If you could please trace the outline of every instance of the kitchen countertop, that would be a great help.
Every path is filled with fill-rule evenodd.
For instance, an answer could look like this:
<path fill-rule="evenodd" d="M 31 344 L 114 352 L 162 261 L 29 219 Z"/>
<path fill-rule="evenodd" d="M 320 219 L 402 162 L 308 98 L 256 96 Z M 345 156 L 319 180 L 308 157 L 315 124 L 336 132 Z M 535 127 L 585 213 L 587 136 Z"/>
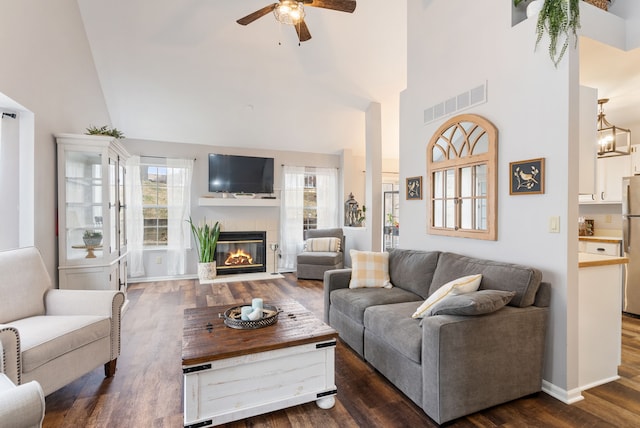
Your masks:
<path fill-rule="evenodd" d="M 629 261 L 627 257 L 610 256 L 597 254 L 593 254 L 581 252 L 578 253 L 579 259 L 579 268 L 603 266 L 612 265 L 625 264 Z"/>
<path fill-rule="evenodd" d="M 622 239 L 621 237 L 605 236 L 579 236 L 579 241 L 597 242 L 608 243 L 619 243 L 623 240 Z"/>

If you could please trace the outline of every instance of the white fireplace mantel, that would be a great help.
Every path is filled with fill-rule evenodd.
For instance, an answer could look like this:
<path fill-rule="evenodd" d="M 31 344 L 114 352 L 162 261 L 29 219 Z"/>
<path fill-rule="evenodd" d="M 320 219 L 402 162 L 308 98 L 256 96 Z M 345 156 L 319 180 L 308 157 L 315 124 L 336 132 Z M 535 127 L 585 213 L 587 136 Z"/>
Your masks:
<path fill-rule="evenodd" d="M 198 200 L 199 206 L 224 207 L 222 206 L 239 207 L 280 207 L 280 199 L 269 199 L 243 198 L 239 199 L 233 198 L 223 198 L 201 197 Z"/>

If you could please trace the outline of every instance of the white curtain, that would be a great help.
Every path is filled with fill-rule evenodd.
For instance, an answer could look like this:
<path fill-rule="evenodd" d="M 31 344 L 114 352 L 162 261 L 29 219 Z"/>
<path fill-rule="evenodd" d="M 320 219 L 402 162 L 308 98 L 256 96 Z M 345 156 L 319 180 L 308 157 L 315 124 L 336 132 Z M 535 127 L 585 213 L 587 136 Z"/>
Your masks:
<path fill-rule="evenodd" d="M 334 168 L 315 168 L 316 184 L 317 210 L 317 229 L 335 228 L 339 226 L 339 215 L 340 209 L 338 199 L 338 170 Z"/>
<path fill-rule="evenodd" d="M 280 233 L 280 253 L 282 257 L 280 261 L 280 269 L 287 271 L 293 271 L 296 267 L 296 257 L 300 250 L 303 243 L 304 198 L 304 189 L 305 167 L 283 166 L 282 191 Z"/>
<path fill-rule="evenodd" d="M 126 194 L 127 208 L 126 213 L 127 217 L 128 237 L 128 273 L 130 277 L 139 277 L 145 275 L 143 259 L 143 244 L 144 230 L 142 186 L 139 156 L 132 156 L 127 160 L 126 188 L 127 196 Z"/>
<path fill-rule="evenodd" d="M 185 274 L 186 251 L 190 246 L 190 230 L 187 221 L 190 214 L 190 195 L 193 167 L 193 160 L 189 159 L 167 159 L 167 200 L 168 216 L 167 261 L 167 275 L 181 275 Z"/>

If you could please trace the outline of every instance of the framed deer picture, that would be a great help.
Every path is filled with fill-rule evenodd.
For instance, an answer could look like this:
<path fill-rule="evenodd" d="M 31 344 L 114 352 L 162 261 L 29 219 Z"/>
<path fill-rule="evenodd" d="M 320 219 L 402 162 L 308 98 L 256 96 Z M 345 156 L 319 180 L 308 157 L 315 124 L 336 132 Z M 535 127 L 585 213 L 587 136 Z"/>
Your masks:
<path fill-rule="evenodd" d="M 510 195 L 537 194 L 544 194 L 544 158 L 537 158 L 528 160 L 513 162 L 510 163 Z"/>

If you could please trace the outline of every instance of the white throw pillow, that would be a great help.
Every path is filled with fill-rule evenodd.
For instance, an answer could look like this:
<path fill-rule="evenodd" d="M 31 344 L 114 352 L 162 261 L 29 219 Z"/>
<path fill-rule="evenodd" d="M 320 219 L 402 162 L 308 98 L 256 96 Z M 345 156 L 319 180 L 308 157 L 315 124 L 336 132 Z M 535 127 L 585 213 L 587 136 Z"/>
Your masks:
<path fill-rule="evenodd" d="M 430 296 L 420 305 L 412 316 L 412 318 L 423 318 L 431 307 L 445 298 L 450 295 L 458 295 L 477 291 L 481 283 L 482 275 L 479 274 L 462 277 L 449 282 L 443 285 Z"/>
<path fill-rule="evenodd" d="M 321 237 L 319 238 L 310 238 L 306 240 L 305 245 L 304 252 L 340 252 L 341 240 L 336 237 Z"/>
<path fill-rule="evenodd" d="M 389 257 L 389 252 L 375 252 L 350 250 L 352 266 L 352 273 L 349 288 L 390 288 L 393 286 L 390 280 L 388 267 Z"/>

